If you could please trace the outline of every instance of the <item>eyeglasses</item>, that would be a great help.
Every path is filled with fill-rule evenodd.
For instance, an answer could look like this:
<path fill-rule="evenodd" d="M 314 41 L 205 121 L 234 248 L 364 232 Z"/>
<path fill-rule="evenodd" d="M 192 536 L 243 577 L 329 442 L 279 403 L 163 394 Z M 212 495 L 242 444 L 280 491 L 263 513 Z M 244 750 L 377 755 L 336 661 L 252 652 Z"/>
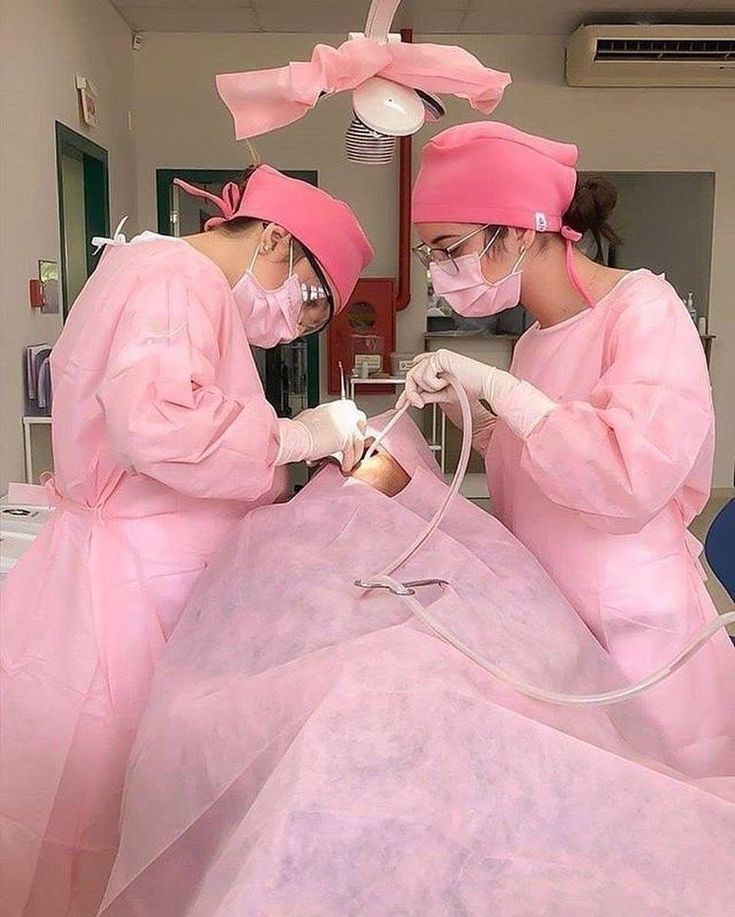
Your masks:
<path fill-rule="evenodd" d="M 330 296 L 320 287 L 302 284 L 302 309 L 298 327 L 302 329 L 300 336 L 304 336 L 317 333 L 323 329 L 329 321 L 333 313 L 333 307 Z"/>
<path fill-rule="evenodd" d="M 415 246 L 412 250 L 423 266 L 428 270 L 431 264 L 443 262 L 451 264 L 455 271 L 459 270 L 454 258 L 454 253 L 468 241 L 480 233 L 489 230 L 492 224 L 486 224 L 473 230 L 448 247 L 444 248 L 430 246 L 426 243 Z M 500 227 L 497 227 L 491 239 L 478 255 L 482 257 L 488 251 L 500 232 Z"/>
<path fill-rule="evenodd" d="M 299 321 L 300 337 L 305 337 L 321 332 L 331 320 L 335 311 L 334 297 L 321 267 L 310 254 L 304 251 L 304 255 L 319 282 L 319 286 L 302 283 L 302 311 Z"/>

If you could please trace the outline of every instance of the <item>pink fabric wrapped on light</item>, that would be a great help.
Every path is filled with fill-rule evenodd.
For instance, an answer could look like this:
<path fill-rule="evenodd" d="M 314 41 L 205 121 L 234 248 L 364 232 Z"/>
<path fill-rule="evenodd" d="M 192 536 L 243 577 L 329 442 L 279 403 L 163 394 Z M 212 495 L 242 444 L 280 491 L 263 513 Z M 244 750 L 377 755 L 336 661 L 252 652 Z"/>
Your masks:
<path fill-rule="evenodd" d="M 416 428 L 407 419 L 385 439 L 389 449 L 414 475 L 409 485 L 392 500 L 328 466 L 286 506 L 264 508 L 250 514 L 201 580 L 169 646 L 131 757 L 122 816 L 122 841 L 102 912 L 105 917 L 178 917 L 408 915 L 480 914 L 617 917 L 620 913 L 722 917 L 731 912 L 731 879 L 735 865 L 735 775 L 728 772 L 693 781 L 657 762 L 663 751 L 657 731 L 635 699 L 617 707 L 569 709 L 542 704 L 516 694 L 418 623 L 398 596 L 356 589 L 352 580 L 381 569 L 424 529 L 446 490 Z M 495 519 L 459 497 L 430 541 L 399 572 L 400 579 L 443 578 L 452 586 L 418 588 L 417 599 L 469 643 L 531 683 L 562 691 L 590 691 L 618 686 L 626 680 L 533 558 Z M 697 695 L 690 697 L 691 716 L 702 714 Z"/>
<path fill-rule="evenodd" d="M 303 117 L 317 102 L 322 93 L 330 94 L 354 89 L 372 77 L 378 76 L 409 87 L 432 93 L 448 93 L 467 100 L 478 111 L 488 115 L 499 102 L 510 79 L 509 75 L 483 66 L 474 56 L 460 47 L 430 44 L 392 43 L 385 44 L 363 37 L 345 42 L 338 48 L 317 44 L 309 62 L 293 62 L 282 68 L 219 75 L 216 80 L 218 92 L 232 114 L 238 139 L 254 137 L 289 124 Z"/>
<path fill-rule="evenodd" d="M 364 268 L 371 262 L 374 253 L 371 245 L 351 208 L 347 204 L 308 182 L 290 177 L 267 165 L 260 165 L 253 172 L 244 188 L 232 182 L 225 184 L 221 197 L 191 185 L 179 179 L 173 182 L 190 194 L 208 199 L 220 209 L 222 216 L 209 218 L 204 229 L 208 230 L 240 217 L 250 217 L 279 224 L 287 230 L 315 256 L 334 285 L 339 297 L 337 312 L 345 307 Z"/>

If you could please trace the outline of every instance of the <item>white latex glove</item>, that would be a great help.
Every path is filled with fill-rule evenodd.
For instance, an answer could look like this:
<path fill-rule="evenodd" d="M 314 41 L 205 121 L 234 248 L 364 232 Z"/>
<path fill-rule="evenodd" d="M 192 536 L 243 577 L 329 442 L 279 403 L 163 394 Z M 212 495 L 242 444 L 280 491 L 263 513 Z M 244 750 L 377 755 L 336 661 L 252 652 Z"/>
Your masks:
<path fill-rule="evenodd" d="M 349 400 L 340 400 L 323 404 L 315 408 L 304 411 L 294 419 L 282 419 L 278 420 L 280 439 L 280 445 L 275 464 L 282 465 L 300 461 L 314 461 L 339 453 L 343 470 L 350 471 L 362 457 L 367 423 L 366 415 L 359 410 L 354 402 Z"/>
<path fill-rule="evenodd" d="M 483 458 L 487 450 L 497 417 L 478 400 L 470 399 L 469 403 L 472 422 L 472 446 Z M 450 385 L 446 388 L 433 395 L 425 394 L 424 399 L 424 404 L 437 403 L 443 413 L 458 430 L 463 430 L 463 418 L 456 391 Z M 408 400 L 402 395 L 398 400 L 397 407 L 404 405 Z"/>
<path fill-rule="evenodd" d="M 451 390 L 446 376 L 451 375 L 462 385 L 471 402 L 483 399 L 488 403 L 495 414 L 506 422 L 517 435 L 526 438 L 543 418 L 555 407 L 556 403 L 529 383 L 518 379 L 512 374 L 448 350 L 441 349 L 435 352 L 420 355 L 406 377 L 406 386 L 398 405 L 409 403 L 418 408 L 433 402 L 447 402 L 452 400 Z"/>
<path fill-rule="evenodd" d="M 413 361 L 414 365 L 407 374 L 405 389 L 399 402 L 408 402 L 417 408 L 429 403 L 440 403 L 453 401 L 455 397 L 446 375 L 451 373 L 462 386 L 471 402 L 484 397 L 484 387 L 490 366 L 448 350 L 442 349 L 435 352 L 419 354 Z"/>

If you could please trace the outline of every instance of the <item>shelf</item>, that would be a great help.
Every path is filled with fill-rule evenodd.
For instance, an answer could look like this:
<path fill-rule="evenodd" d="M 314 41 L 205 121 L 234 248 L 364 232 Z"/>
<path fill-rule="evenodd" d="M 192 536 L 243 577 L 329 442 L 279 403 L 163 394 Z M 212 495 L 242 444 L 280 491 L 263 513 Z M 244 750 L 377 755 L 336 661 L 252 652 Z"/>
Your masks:
<path fill-rule="evenodd" d="M 37 427 L 49 427 L 48 434 L 52 434 L 51 428 L 52 418 L 49 414 L 39 412 L 22 415 L 22 424 L 24 448 L 25 472 L 25 483 L 31 484 L 36 482 L 33 465 L 33 444 L 34 436 L 32 431 Z"/>
<path fill-rule="evenodd" d="M 509 334 L 500 334 L 485 332 L 454 330 L 447 330 L 449 331 L 424 332 L 424 339 L 497 339 L 502 340 L 517 341 L 521 335 Z"/>
<path fill-rule="evenodd" d="M 404 377 L 371 377 L 366 379 L 354 377 L 350 378 L 349 383 L 354 386 L 363 385 L 404 385 L 406 381 L 405 375 Z"/>

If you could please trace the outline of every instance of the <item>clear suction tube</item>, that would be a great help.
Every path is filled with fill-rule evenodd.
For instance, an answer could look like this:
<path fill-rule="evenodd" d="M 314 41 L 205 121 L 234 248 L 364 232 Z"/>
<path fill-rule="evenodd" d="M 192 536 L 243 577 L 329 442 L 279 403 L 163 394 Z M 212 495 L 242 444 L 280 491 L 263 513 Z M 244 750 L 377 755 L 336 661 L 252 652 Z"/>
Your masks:
<path fill-rule="evenodd" d="M 462 449 L 453 481 L 445 498 L 424 532 L 394 561 L 379 574 L 361 583 L 363 588 L 387 588 L 404 601 L 412 613 L 440 638 L 453 646 L 500 681 L 522 694 L 536 700 L 563 706 L 605 706 L 625 701 L 659 684 L 680 668 L 691 658 L 722 628 L 735 623 L 735 609 L 719 616 L 702 627 L 674 658 L 639 681 L 616 689 L 594 694 L 560 693 L 529 684 L 512 674 L 507 672 L 465 642 L 432 615 L 430 611 L 421 605 L 392 574 L 415 554 L 439 526 L 451 502 L 458 493 L 465 475 L 471 452 L 472 438 L 472 419 L 468 398 L 460 384 L 452 376 L 446 376 L 456 394 L 461 408 L 463 427 Z M 370 451 L 374 452 L 379 444 L 407 411 L 408 405 L 398 412 L 375 441 Z"/>
<path fill-rule="evenodd" d="M 438 621 L 411 596 L 401 595 L 402 599 L 416 616 L 426 624 L 434 633 L 459 650 L 499 680 L 521 693 L 531 698 L 562 706 L 605 706 L 625 701 L 658 684 L 686 663 L 721 628 L 735 622 L 735 610 L 709 621 L 696 635 L 672 660 L 640 681 L 620 688 L 596 694 L 561 693 L 542 689 L 529 684 L 507 672 L 465 643 L 455 634 Z"/>

